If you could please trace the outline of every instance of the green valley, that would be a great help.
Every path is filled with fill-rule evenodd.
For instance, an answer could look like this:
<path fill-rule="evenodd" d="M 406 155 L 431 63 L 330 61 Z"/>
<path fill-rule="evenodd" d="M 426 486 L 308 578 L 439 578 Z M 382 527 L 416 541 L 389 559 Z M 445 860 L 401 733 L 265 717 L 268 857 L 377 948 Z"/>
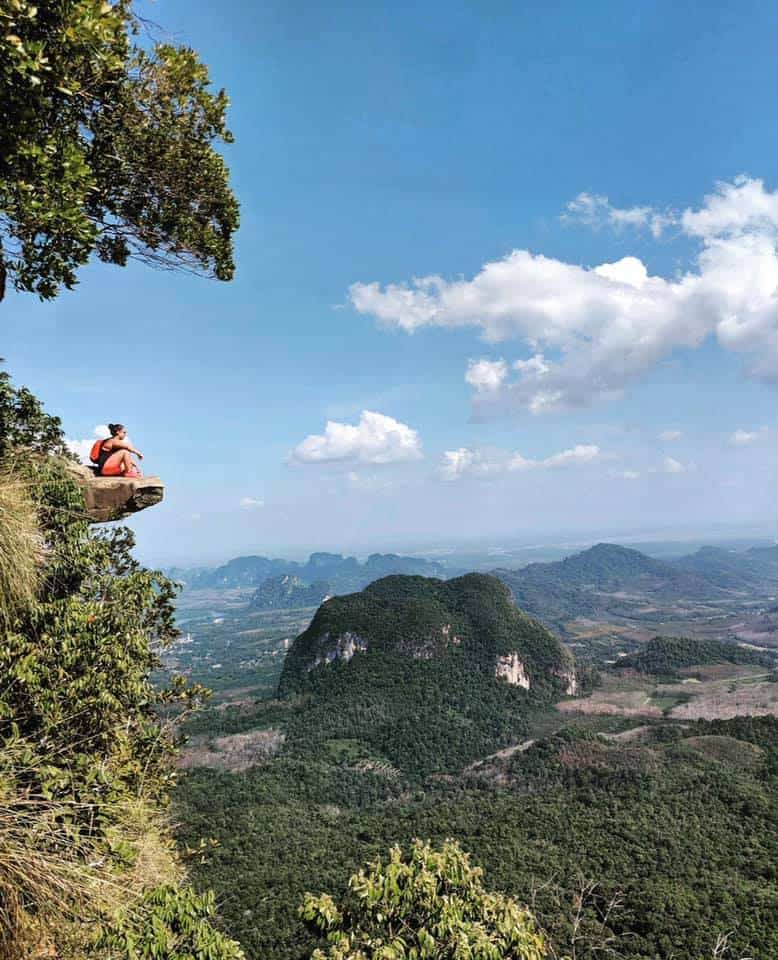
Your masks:
<path fill-rule="evenodd" d="M 610 956 L 641 960 L 658 957 L 771 956 L 778 950 L 778 858 L 778 683 L 772 683 L 772 656 L 728 643 L 656 639 L 631 664 L 615 668 L 578 661 L 543 627 L 516 608 L 499 580 L 480 574 L 445 580 L 389 576 L 360 592 L 326 601 L 290 648 L 278 680 L 280 697 L 207 709 L 187 723 L 195 744 L 177 795 L 180 837 L 190 846 L 206 835 L 219 842 L 195 869 L 201 881 L 217 890 L 227 926 L 252 958 L 305 958 L 317 941 L 296 912 L 305 892 L 343 893 L 349 874 L 396 843 L 453 838 L 485 868 L 491 884 L 531 906 L 559 957 L 575 947 L 578 958 Z M 744 689 L 777 694 L 763 717 L 731 716 Z M 581 685 L 571 697 L 573 675 Z"/>

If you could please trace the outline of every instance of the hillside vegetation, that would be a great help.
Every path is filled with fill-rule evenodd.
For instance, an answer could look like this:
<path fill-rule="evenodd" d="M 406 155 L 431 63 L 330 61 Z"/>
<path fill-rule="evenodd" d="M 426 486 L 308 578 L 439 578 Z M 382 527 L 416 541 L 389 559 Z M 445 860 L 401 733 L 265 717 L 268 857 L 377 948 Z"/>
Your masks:
<path fill-rule="evenodd" d="M 725 643 L 714 640 L 658 636 L 649 641 L 640 651 L 630 656 L 622 658 L 614 665 L 620 669 L 630 668 L 643 673 L 665 676 L 674 676 L 683 668 L 721 663 L 742 664 L 757 664 L 772 668 L 778 660 L 771 655 L 741 647 L 733 643 Z"/>
<path fill-rule="evenodd" d="M 778 949 L 778 720 L 768 718 L 653 725 L 640 741 L 623 742 L 572 729 L 490 763 L 486 770 L 413 783 L 398 771 L 321 748 L 303 760 L 282 755 L 240 774 L 194 770 L 179 790 L 181 834 L 189 842 L 208 831 L 220 844 L 197 870 L 203 882 L 215 887 L 231 931 L 239 936 L 251 960 L 300 960 L 309 956 L 318 939 L 304 924 L 293 906 L 308 892 L 327 891 L 338 901 L 347 895 L 347 878 L 365 861 L 381 857 L 389 846 L 425 836 L 435 844 L 452 837 L 484 867 L 493 887 L 531 906 L 558 957 L 570 954 L 571 939 L 581 960 L 610 956 L 633 960 L 663 958 L 774 957 Z M 713 953 L 728 938 L 731 949 Z"/>
<path fill-rule="evenodd" d="M 0 582 L 2 586 L 0 732 L 0 956 L 13 960 L 46 955 L 65 960 L 130 958 L 137 943 L 165 960 L 189 957 L 235 960 L 242 955 L 237 945 L 209 924 L 214 904 L 188 887 L 167 828 L 165 809 L 172 775 L 173 738 L 158 714 L 159 705 L 192 703 L 201 693 L 177 680 L 166 690 L 154 689 L 149 676 L 159 665 L 158 653 L 173 637 L 173 585 L 159 574 L 142 568 L 131 558 L 132 535 L 123 528 L 95 532 L 88 526 L 81 491 L 63 466 L 66 454 L 58 420 L 45 414 L 33 396 L 14 388 L 5 372 L 0 375 L 0 420 L 7 430 L 0 439 Z"/>

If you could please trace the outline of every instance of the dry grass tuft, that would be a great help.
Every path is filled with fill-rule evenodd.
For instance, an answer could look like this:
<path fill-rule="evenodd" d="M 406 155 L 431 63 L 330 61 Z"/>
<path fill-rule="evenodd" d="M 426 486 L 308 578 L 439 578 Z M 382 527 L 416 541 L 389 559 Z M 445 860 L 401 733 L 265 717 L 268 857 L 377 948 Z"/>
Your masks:
<path fill-rule="evenodd" d="M 19 791 L 12 779 L 0 781 L 0 959 L 5 960 L 29 960 L 47 957 L 77 957 L 90 939 L 95 924 L 130 911 L 148 889 L 161 884 L 177 886 L 185 876 L 175 856 L 168 825 L 158 810 L 144 801 L 134 801 L 114 810 L 114 824 L 107 837 L 99 840 L 74 834 L 67 826 L 75 814 L 82 818 L 85 811 L 79 804 L 48 800 Z"/>
<path fill-rule="evenodd" d="M 102 902 L 111 893 L 111 880 L 97 852 L 88 841 L 75 841 L 65 826 L 73 811 L 70 806 L 27 795 L 3 796 L 0 791 L 0 955 L 6 960 L 20 960 L 31 957 L 49 938 L 46 933 Z"/>
<path fill-rule="evenodd" d="M 35 505 L 31 496 L 28 484 L 12 466 L 0 467 L 0 628 L 8 628 L 16 615 L 22 610 L 33 604 L 36 598 L 43 552 L 43 545 Z"/>
<path fill-rule="evenodd" d="M 129 901 L 140 897 L 151 888 L 162 885 L 177 886 L 184 881 L 184 872 L 176 857 L 171 824 L 159 808 L 142 799 L 126 800 L 116 811 L 116 825 L 109 830 L 108 840 L 113 846 L 122 845 L 129 853 L 120 881 L 124 894 L 121 908 L 126 909 Z"/>

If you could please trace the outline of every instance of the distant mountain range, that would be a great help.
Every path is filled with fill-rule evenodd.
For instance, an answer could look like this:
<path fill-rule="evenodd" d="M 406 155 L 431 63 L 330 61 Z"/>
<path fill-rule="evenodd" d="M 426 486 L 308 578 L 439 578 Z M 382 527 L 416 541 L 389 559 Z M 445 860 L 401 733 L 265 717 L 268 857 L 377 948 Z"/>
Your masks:
<path fill-rule="evenodd" d="M 778 547 L 756 548 L 738 552 L 712 547 L 704 547 L 692 554 L 670 561 L 658 560 L 636 550 L 613 544 L 603 543 L 560 561 L 531 564 L 519 570 L 496 569 L 493 573 L 509 587 L 518 606 L 550 625 L 560 628 L 572 617 L 614 615 L 639 615 L 658 605 L 679 604 L 683 601 L 714 602 L 745 595 L 778 593 Z"/>
<path fill-rule="evenodd" d="M 327 596 L 358 591 L 377 579 L 394 574 L 404 574 L 443 578 L 451 576 L 456 572 L 437 562 L 415 557 L 374 553 L 361 564 L 355 557 L 325 552 L 314 552 L 306 563 L 256 556 L 234 558 L 227 563 L 214 569 L 189 570 L 175 567 L 167 574 L 191 589 L 257 588 L 250 605 L 256 609 L 285 608 L 317 605 Z"/>
<path fill-rule="evenodd" d="M 559 561 L 532 563 L 519 569 L 498 568 L 491 572 L 509 587 L 518 606 L 558 630 L 571 618 L 609 615 L 640 616 L 656 604 L 682 606 L 682 602 L 705 603 L 772 594 L 778 596 L 778 546 L 758 547 L 737 551 L 708 546 L 673 560 L 656 559 L 638 550 L 614 544 L 602 543 Z M 214 569 L 171 569 L 167 573 L 191 589 L 255 588 L 249 607 L 259 610 L 316 606 L 328 597 L 356 592 L 382 577 L 396 574 L 415 575 L 445 579 L 462 573 L 433 560 L 392 554 L 372 554 L 362 563 L 352 556 L 325 552 L 312 553 L 305 563 L 258 556 L 237 557 Z"/>

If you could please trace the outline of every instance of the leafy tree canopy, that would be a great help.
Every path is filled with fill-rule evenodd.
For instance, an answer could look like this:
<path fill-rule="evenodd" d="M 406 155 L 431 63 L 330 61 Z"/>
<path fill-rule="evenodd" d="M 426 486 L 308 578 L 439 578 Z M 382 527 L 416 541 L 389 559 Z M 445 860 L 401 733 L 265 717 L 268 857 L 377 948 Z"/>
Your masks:
<path fill-rule="evenodd" d="M 233 140 L 224 122 L 228 101 L 224 92 L 210 93 L 208 71 L 191 49 L 160 42 L 138 43 L 144 25 L 134 12 L 131 0 L 0 0 L 0 300 L 7 284 L 49 300 L 76 283 L 77 270 L 95 253 L 105 262 L 124 266 L 131 256 L 162 267 L 189 269 L 229 281 L 234 273 L 232 237 L 238 225 L 238 204 L 229 188 L 227 167 L 213 144 Z"/>
<path fill-rule="evenodd" d="M 408 851 L 393 847 L 387 864 L 377 862 L 353 876 L 349 882 L 352 898 L 339 907 L 329 895 L 307 895 L 300 911 L 303 918 L 326 934 L 329 949 L 313 951 L 313 960 L 458 960 L 542 960 L 547 955 L 545 943 L 530 912 L 508 897 L 483 889 L 481 868 L 471 866 L 468 856 L 454 841 L 446 841 L 439 850 L 417 839 Z"/>

